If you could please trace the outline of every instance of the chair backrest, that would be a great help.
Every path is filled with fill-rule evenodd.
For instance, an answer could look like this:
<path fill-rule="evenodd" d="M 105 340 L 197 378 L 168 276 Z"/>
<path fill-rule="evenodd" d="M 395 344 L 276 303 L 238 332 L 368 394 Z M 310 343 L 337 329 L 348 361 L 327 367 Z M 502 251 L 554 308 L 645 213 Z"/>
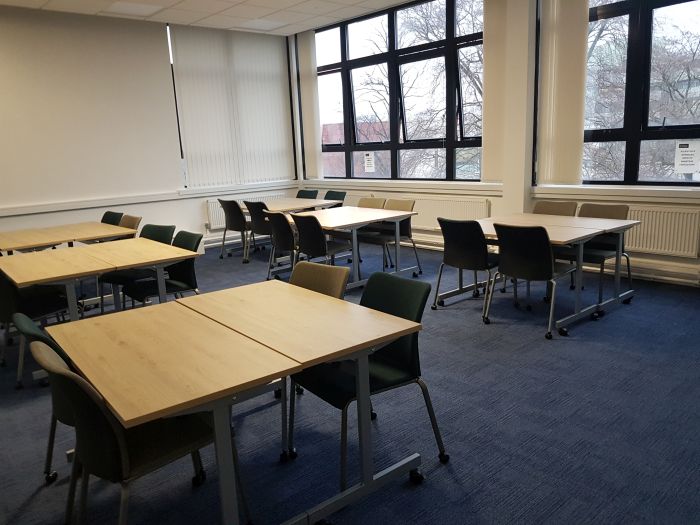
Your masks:
<path fill-rule="evenodd" d="M 119 225 L 121 219 L 124 213 L 112 211 L 105 211 L 100 221 L 105 224 L 115 225 Z"/>
<path fill-rule="evenodd" d="M 305 215 L 291 214 L 298 231 L 298 239 L 299 251 L 305 254 L 310 258 L 325 256 L 327 252 L 326 238 L 322 228 L 317 218 L 311 215 Z"/>
<path fill-rule="evenodd" d="M 61 397 L 71 409 L 74 417 L 76 436 L 76 453 L 80 461 L 89 473 L 113 482 L 118 482 L 128 476 L 128 460 L 123 430 L 114 417 L 109 411 L 99 393 L 85 380 L 69 370 L 66 364 L 44 343 L 35 340 L 29 347 L 36 362 L 48 373 L 53 396 Z"/>
<path fill-rule="evenodd" d="M 537 201 L 533 208 L 533 213 L 538 214 L 542 214 L 566 216 L 575 216 L 577 206 L 577 202 L 573 201 Z"/>
<path fill-rule="evenodd" d="M 443 262 L 452 267 L 471 270 L 485 270 L 488 265 L 488 256 L 487 243 L 482 229 L 479 223 L 472 220 L 453 220 L 439 217 L 438 220 L 444 240 Z"/>
<path fill-rule="evenodd" d="M 372 275 L 366 284 L 360 301 L 360 305 L 416 322 L 421 321 L 426 302 L 431 288 L 430 284 L 422 281 L 403 278 L 381 272 L 377 272 Z M 370 356 L 370 361 L 387 363 L 394 367 L 404 370 L 414 377 L 420 377 L 420 363 L 418 347 L 418 332 L 401 337 Z"/>
<path fill-rule="evenodd" d="M 265 214 L 270 224 L 272 242 L 275 248 L 278 252 L 285 251 L 292 251 L 296 249 L 296 243 L 292 227 L 286 215 L 279 212 L 264 211 Z"/>
<path fill-rule="evenodd" d="M 339 266 L 334 266 L 303 261 L 296 264 L 289 279 L 290 284 L 308 289 L 326 295 L 342 299 L 344 296 L 346 287 L 350 272 L 350 268 Z"/>
<path fill-rule="evenodd" d="M 197 282 L 195 270 L 195 258 L 189 258 L 170 265 L 166 268 L 168 273 L 168 279 L 178 281 L 187 285 L 191 289 L 197 289 Z M 194 233 L 182 230 L 178 232 L 171 245 L 184 249 L 197 252 L 203 236 L 201 233 Z"/>
<path fill-rule="evenodd" d="M 357 206 L 367 208 L 376 208 L 380 209 L 384 207 L 385 199 L 376 197 L 363 197 L 359 199 Z"/>
<path fill-rule="evenodd" d="M 333 200 L 344 201 L 344 200 L 346 196 L 346 191 L 328 190 L 325 195 L 323 199 L 329 200 Z M 340 204 L 336 205 L 334 206 L 339 206 Z"/>
<path fill-rule="evenodd" d="M 534 281 L 544 281 L 553 278 L 553 260 L 552 251 L 547 231 L 542 226 L 515 226 L 499 224 L 494 224 L 498 238 L 499 250 L 499 272 L 508 276 L 515 278 Z"/>
<path fill-rule="evenodd" d="M 239 203 L 234 200 L 228 200 L 218 199 L 219 202 L 224 212 L 225 216 L 226 229 L 228 230 L 242 232 L 246 230 L 246 218 Z"/>
<path fill-rule="evenodd" d="M 298 190 L 296 197 L 298 198 L 315 199 L 317 198 L 318 194 L 318 190 L 314 190 L 302 189 L 303 190 Z"/>
<path fill-rule="evenodd" d="M 582 204 L 579 210 L 578 216 L 583 217 L 600 218 L 624 220 L 628 218 L 629 206 L 625 204 L 607 204 L 583 203 Z"/>
<path fill-rule="evenodd" d="M 629 206 L 625 204 L 607 204 L 583 203 L 580 208 L 578 216 L 583 217 L 624 220 L 628 218 Z M 595 237 L 585 244 L 585 248 L 601 249 L 606 250 L 616 250 L 617 244 L 617 235 L 612 233 L 605 233 Z"/>
<path fill-rule="evenodd" d="M 264 211 L 268 209 L 264 202 L 250 201 L 244 201 L 244 204 L 247 209 L 251 219 L 251 229 L 254 234 L 263 235 L 271 235 L 271 230 L 270 225 L 265 216 Z"/>
<path fill-rule="evenodd" d="M 409 199 L 387 199 L 384 204 L 384 209 L 398 211 L 413 211 L 415 204 L 415 200 Z M 411 229 L 411 217 L 401 220 L 399 224 L 400 234 L 403 237 L 411 237 L 412 234 Z"/>
<path fill-rule="evenodd" d="M 140 233 L 140 237 L 166 244 L 171 244 L 175 230 L 175 225 L 165 225 L 145 224 Z"/>
<path fill-rule="evenodd" d="M 137 230 L 143 217 L 124 214 L 118 224 L 119 226 L 132 229 Z"/>

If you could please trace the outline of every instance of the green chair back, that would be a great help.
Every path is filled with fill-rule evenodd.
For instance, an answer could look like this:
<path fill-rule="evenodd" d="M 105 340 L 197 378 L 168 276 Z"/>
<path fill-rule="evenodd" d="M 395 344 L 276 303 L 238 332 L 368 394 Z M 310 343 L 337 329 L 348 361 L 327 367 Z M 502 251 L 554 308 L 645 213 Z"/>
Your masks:
<path fill-rule="evenodd" d="M 317 198 L 318 194 L 318 190 L 298 190 L 296 197 L 298 198 L 315 199 Z"/>
<path fill-rule="evenodd" d="M 195 258 L 189 258 L 171 265 L 167 267 L 168 279 L 180 282 L 187 285 L 191 289 L 197 289 L 197 282 L 195 270 Z M 203 236 L 201 233 L 194 233 L 186 231 L 179 231 L 173 240 L 172 245 L 187 250 L 197 252 Z"/>
<path fill-rule="evenodd" d="M 165 225 L 145 224 L 141 231 L 140 236 L 141 237 L 166 244 L 171 244 L 176 227 L 173 225 Z"/>
<path fill-rule="evenodd" d="M 421 321 L 426 303 L 431 287 L 429 283 L 399 277 L 381 272 L 377 272 L 372 275 L 366 284 L 361 300 L 360 305 L 416 322 Z M 421 376 L 418 343 L 418 332 L 404 336 L 369 356 L 371 361 L 385 362 L 396 368 L 403 370 L 415 377 Z"/>
<path fill-rule="evenodd" d="M 329 190 L 325 193 L 324 199 L 329 200 L 335 200 L 344 201 L 344 200 L 346 196 L 346 191 Z"/>
<path fill-rule="evenodd" d="M 122 220 L 123 213 L 119 212 L 111 211 L 105 211 L 102 217 L 101 222 L 105 224 L 115 225 L 115 226 L 119 225 L 121 218 Z"/>

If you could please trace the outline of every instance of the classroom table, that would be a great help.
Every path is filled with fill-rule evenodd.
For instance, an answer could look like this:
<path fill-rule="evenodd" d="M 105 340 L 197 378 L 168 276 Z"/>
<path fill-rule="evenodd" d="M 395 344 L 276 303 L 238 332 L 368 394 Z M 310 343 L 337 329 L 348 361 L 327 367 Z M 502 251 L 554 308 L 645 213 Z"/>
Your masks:
<path fill-rule="evenodd" d="M 548 234 L 551 244 L 562 246 L 574 246 L 576 254 L 575 292 L 574 313 L 556 321 L 556 327 L 561 334 L 565 335 L 567 326 L 608 306 L 616 305 L 629 300 L 635 295 L 633 289 L 620 293 L 620 269 L 624 235 L 627 230 L 641 222 L 637 220 L 625 220 L 524 213 L 491 217 L 478 220 L 487 239 L 493 240 L 497 238 L 494 226 L 495 223 L 519 226 L 541 226 L 545 228 Z M 597 303 L 581 308 L 581 291 L 583 283 L 583 260 L 584 244 L 596 236 L 604 233 L 616 234 L 617 239 L 614 280 L 614 295 L 601 303 Z"/>
<path fill-rule="evenodd" d="M 356 358 L 358 370 L 358 420 L 361 463 L 361 482 L 346 491 L 293 518 L 290 523 L 313 523 L 420 465 L 420 454 L 413 454 L 376 474 L 374 470 L 370 415 L 368 354 L 396 338 L 421 330 L 420 324 L 278 281 L 270 281 L 181 299 L 174 302 L 49 327 L 48 331 L 63 349 L 76 367 L 100 393 L 119 421 L 126 427 L 185 412 L 208 410 L 214 412 L 216 456 L 218 464 L 223 523 L 238 524 L 235 473 L 231 451 L 230 406 L 234 397 L 315 364 L 340 359 Z"/>
<path fill-rule="evenodd" d="M 16 254 L 12 256 L 0 258 L 0 270 L 19 288 L 40 284 L 52 283 L 65 285 L 70 318 L 76 321 L 79 317 L 75 287 L 75 279 L 96 276 L 114 270 L 148 266 L 156 266 L 160 302 L 165 302 L 165 281 L 164 266 L 184 259 L 198 256 L 198 253 L 143 238 L 134 238 L 77 247 Z M 119 301 L 115 299 L 115 309 L 119 307 Z"/>
<path fill-rule="evenodd" d="M 11 254 L 15 250 L 31 249 L 54 246 L 64 243 L 83 242 L 95 240 L 128 237 L 136 234 L 136 230 L 98 222 L 83 222 L 49 227 L 28 229 L 0 232 L 0 251 L 5 251 Z"/>
<path fill-rule="evenodd" d="M 401 269 L 400 262 L 400 221 L 418 214 L 417 212 L 347 206 L 313 211 L 300 213 L 300 215 L 312 215 L 316 217 L 324 230 L 330 231 L 337 230 L 350 230 L 351 234 L 353 255 L 352 260 L 352 280 L 348 284 L 348 289 L 364 285 L 366 280 L 360 280 L 358 249 L 358 229 L 373 223 L 385 221 L 395 223 L 395 273 L 413 269 L 414 267 Z"/>
<path fill-rule="evenodd" d="M 264 201 L 267 207 L 268 211 L 285 213 L 316 208 L 327 208 L 338 204 L 342 204 L 342 201 L 337 200 L 317 199 L 293 198 L 279 198 L 281 199 L 266 200 Z M 244 206 L 243 210 L 247 210 Z"/>

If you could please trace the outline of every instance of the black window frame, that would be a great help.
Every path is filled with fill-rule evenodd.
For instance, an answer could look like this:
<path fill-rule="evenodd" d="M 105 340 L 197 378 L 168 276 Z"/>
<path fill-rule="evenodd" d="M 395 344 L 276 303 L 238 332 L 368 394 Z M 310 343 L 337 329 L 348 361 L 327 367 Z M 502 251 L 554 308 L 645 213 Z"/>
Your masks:
<path fill-rule="evenodd" d="M 621 16 L 629 15 L 624 115 L 623 128 L 584 130 L 584 143 L 625 142 L 625 164 L 623 180 L 607 181 L 581 180 L 584 185 L 638 185 L 671 187 L 700 186 L 700 182 L 688 181 L 639 181 L 639 169 L 641 142 L 648 140 L 669 140 L 700 139 L 700 124 L 663 126 L 648 126 L 651 66 L 653 13 L 656 9 L 689 2 L 694 0 L 625 0 L 589 8 L 589 22 Z"/>
<path fill-rule="evenodd" d="M 462 111 L 459 79 L 458 51 L 459 47 L 483 45 L 483 31 L 456 37 L 456 0 L 446 0 L 446 39 L 397 49 L 396 32 L 396 12 L 410 7 L 427 3 L 431 0 L 417 0 L 340 23 L 319 28 L 314 32 L 318 33 L 340 27 L 341 62 L 317 67 L 317 76 L 340 71 L 343 90 L 344 143 L 336 145 L 322 145 L 322 153 L 341 152 L 345 154 L 345 177 L 326 177 L 335 179 L 394 180 L 405 180 L 477 182 L 481 180 L 481 172 L 479 179 L 456 179 L 456 149 L 482 147 L 482 136 L 464 137 L 456 115 Z M 399 134 L 399 126 L 406 126 L 402 116 L 402 105 L 399 69 L 401 64 L 419 61 L 442 56 L 445 60 L 446 108 L 446 138 L 406 140 L 405 133 Z M 389 114 L 390 140 L 385 142 L 366 142 L 358 143 L 356 138 L 354 106 L 351 71 L 357 68 L 387 63 L 389 87 Z M 379 16 L 388 16 L 388 52 L 348 60 L 348 25 Z M 444 149 L 446 156 L 445 178 L 400 178 L 399 173 L 399 151 L 408 149 Z M 389 151 L 391 162 L 390 178 L 353 176 L 353 153 L 367 151 Z M 402 134 L 405 140 L 400 140 Z"/>

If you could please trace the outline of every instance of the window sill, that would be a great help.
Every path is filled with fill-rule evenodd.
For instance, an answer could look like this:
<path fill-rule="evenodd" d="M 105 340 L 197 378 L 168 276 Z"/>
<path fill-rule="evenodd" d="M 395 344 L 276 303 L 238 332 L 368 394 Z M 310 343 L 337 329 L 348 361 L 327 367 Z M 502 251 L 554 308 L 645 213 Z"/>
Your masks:
<path fill-rule="evenodd" d="M 579 198 L 584 198 L 588 196 L 605 200 L 645 201 L 657 200 L 700 205 L 700 187 L 682 187 L 674 188 L 670 187 L 646 186 L 604 185 L 599 186 L 589 185 L 567 185 L 549 184 L 533 187 L 532 196 L 538 198 L 555 197 L 562 198 L 566 197 Z"/>
<path fill-rule="evenodd" d="M 385 179 L 378 180 L 364 179 L 339 179 L 310 179 L 303 181 L 302 186 L 306 188 L 336 188 L 360 190 L 393 191 L 391 190 L 407 192 L 439 194 L 467 194 L 487 196 L 501 196 L 503 185 L 499 182 L 495 183 L 489 182 L 445 181 Z"/>

